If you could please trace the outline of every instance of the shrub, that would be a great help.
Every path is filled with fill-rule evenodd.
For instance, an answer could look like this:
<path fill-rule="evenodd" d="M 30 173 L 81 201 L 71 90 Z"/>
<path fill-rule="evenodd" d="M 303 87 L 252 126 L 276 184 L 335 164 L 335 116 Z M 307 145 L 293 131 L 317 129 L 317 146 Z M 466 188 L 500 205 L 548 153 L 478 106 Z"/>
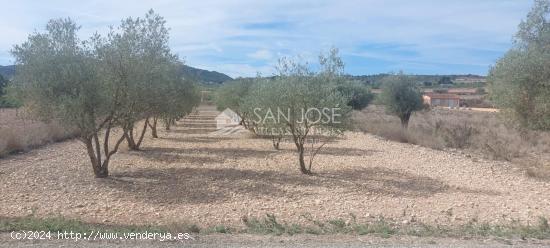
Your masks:
<path fill-rule="evenodd" d="M 525 20 L 519 26 L 519 30 L 516 35 L 515 46 L 507 52 L 505 56 L 499 60 L 489 73 L 488 80 L 491 98 L 502 110 L 510 120 L 522 127 L 535 130 L 550 131 L 550 89 L 548 85 L 550 81 L 550 50 L 548 44 L 550 44 L 550 1 L 537 1 Z"/>
<path fill-rule="evenodd" d="M 338 86 L 337 85 L 337 90 L 344 96 L 350 99 L 347 105 L 350 106 L 354 110 L 362 110 L 370 104 L 374 97 L 369 88 L 359 83 L 355 82 L 345 82 Z"/>
<path fill-rule="evenodd" d="M 436 130 L 446 143 L 447 147 L 458 148 L 464 148 L 469 144 L 472 137 L 478 133 L 477 129 L 470 124 L 465 122 L 461 124 L 454 123 L 445 125 L 440 119 L 436 123 Z"/>

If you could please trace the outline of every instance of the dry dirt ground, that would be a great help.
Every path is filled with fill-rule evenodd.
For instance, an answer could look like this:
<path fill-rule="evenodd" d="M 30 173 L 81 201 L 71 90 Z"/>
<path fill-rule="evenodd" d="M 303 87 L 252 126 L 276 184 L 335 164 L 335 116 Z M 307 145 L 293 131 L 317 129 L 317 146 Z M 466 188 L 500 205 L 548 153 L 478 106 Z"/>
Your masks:
<path fill-rule="evenodd" d="M 461 240 L 445 238 L 424 238 L 408 236 L 395 236 L 388 238 L 384 238 L 368 235 L 358 237 L 349 235 L 311 235 L 273 236 L 241 234 L 232 235 L 222 234 L 211 234 L 203 236 L 195 236 L 193 240 L 176 241 L 172 242 L 148 241 L 102 241 L 46 240 L 14 240 L 10 238 L 9 234 L 0 234 L 0 247 L 20 248 L 35 247 L 77 247 L 96 248 L 134 248 L 157 247 L 161 248 L 174 247 L 202 248 L 209 247 L 216 247 L 235 248 L 239 247 L 258 248 L 268 247 L 287 248 L 318 248 L 323 247 L 346 248 L 375 247 L 390 247 L 394 248 L 401 247 L 433 248 L 438 247 L 492 248 L 503 247 L 547 247 L 550 243 L 545 241 L 527 242 L 522 241 L 507 243 L 497 240 Z"/>
<path fill-rule="evenodd" d="M 433 224 L 452 225 L 465 223 L 473 219 L 491 223 L 508 223 L 515 220 L 525 223 L 535 223 L 539 216 L 550 217 L 550 183 L 529 178 L 509 163 L 485 160 L 465 154 L 434 150 L 413 145 L 386 141 L 371 135 L 359 133 L 347 133 L 345 137 L 325 146 L 315 160 L 313 168 L 315 176 L 300 175 L 293 145 L 285 142 L 280 151 L 273 150 L 270 140 L 236 136 L 209 135 L 187 127 L 181 121 L 170 131 L 160 130 L 159 139 L 146 138 L 141 152 L 122 151 L 115 155 L 111 164 L 111 177 L 107 179 L 94 179 L 83 145 L 76 140 L 53 144 L 21 155 L 13 155 L 0 160 L 0 216 L 23 216 L 31 214 L 38 216 L 63 216 L 90 222 L 105 222 L 115 224 L 169 224 L 173 222 L 195 223 L 201 226 L 223 225 L 236 226 L 242 225 L 242 216 L 262 217 L 267 213 L 275 214 L 279 220 L 291 223 L 309 223 L 308 219 L 329 220 L 340 218 L 348 220 L 354 214 L 359 222 L 382 216 L 401 222 L 420 221 Z"/>

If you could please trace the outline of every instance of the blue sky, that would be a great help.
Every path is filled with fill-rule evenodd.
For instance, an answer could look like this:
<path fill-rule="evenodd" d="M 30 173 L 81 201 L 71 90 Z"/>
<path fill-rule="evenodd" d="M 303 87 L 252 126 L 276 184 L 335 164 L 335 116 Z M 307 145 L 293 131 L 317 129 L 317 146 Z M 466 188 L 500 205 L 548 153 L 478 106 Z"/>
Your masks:
<path fill-rule="evenodd" d="M 13 64 L 13 59 L 9 52 L 13 45 L 23 42 L 29 33 L 42 30 L 49 19 L 60 17 L 71 17 L 82 26 L 80 34 L 83 39 L 88 37 L 94 32 L 105 33 L 109 25 L 117 25 L 123 17 L 144 15 L 147 10 L 152 8 L 166 19 L 171 31 L 170 46 L 188 65 L 205 69 L 219 71 L 232 76 L 253 76 L 258 72 L 264 75 L 271 75 L 277 59 L 282 56 L 297 56 L 306 61 L 315 61 L 319 53 L 333 46 L 338 47 L 346 65 L 346 73 L 357 75 L 403 71 L 416 74 L 458 74 L 469 73 L 485 75 L 490 67 L 512 44 L 512 38 L 521 19 L 525 17 L 532 3 L 528 0 L 353 0 L 327 1 L 282 0 L 274 1 L 242 0 L 227 0 L 223 1 L 201 0 L 114 1 L 110 0 L 84 1 L 57 0 L 49 1 L 2 1 L 3 10 L 0 19 L 2 28 L 0 43 L 0 65 Z"/>

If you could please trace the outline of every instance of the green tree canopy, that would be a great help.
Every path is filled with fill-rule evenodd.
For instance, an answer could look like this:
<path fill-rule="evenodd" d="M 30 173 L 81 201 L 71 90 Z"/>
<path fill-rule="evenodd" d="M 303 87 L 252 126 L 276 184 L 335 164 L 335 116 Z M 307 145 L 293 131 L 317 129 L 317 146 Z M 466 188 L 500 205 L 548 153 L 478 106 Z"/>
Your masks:
<path fill-rule="evenodd" d="M 514 47 L 501 58 L 497 62 L 491 70 L 488 79 L 490 95 L 493 101 L 502 111 L 507 116 L 522 127 L 539 130 L 550 130 L 550 4 L 549 0 L 536 0 L 534 6 L 525 20 L 520 23 L 516 37 Z"/>
<path fill-rule="evenodd" d="M 117 151 L 120 144 L 126 139 L 130 148 L 138 148 L 148 125 L 148 118 L 152 116 L 159 117 L 175 118 L 191 111 L 190 109 L 197 104 L 197 93 L 193 83 L 182 79 L 181 64 L 168 48 L 168 29 L 164 26 L 165 20 L 150 10 L 144 18 L 128 18 L 122 21 L 120 27 L 112 29 L 106 37 L 96 34 L 88 40 L 82 41 L 77 38 L 78 25 L 70 19 L 56 19 L 49 22 L 44 33 L 33 33 L 23 44 L 15 46 L 12 53 L 16 60 L 17 73 L 14 79 L 13 95 L 17 96 L 32 113 L 45 120 L 56 119 L 68 127 L 77 128 L 80 133 L 80 139 L 85 145 L 96 177 L 108 177 L 109 160 Z M 133 135 L 135 122 L 146 119 L 140 137 L 135 141 Z M 123 132 L 111 132 L 115 127 L 120 127 Z M 110 140 L 111 136 L 116 136 L 114 147 Z"/>
<path fill-rule="evenodd" d="M 370 90 L 370 88 L 364 85 L 359 82 L 347 81 L 337 86 L 337 90 L 343 95 L 350 99 L 347 105 L 352 107 L 352 109 L 357 110 L 361 110 L 365 108 L 370 104 L 374 97 Z"/>
<path fill-rule="evenodd" d="M 400 118 L 403 129 L 407 129 L 410 118 L 414 112 L 423 109 L 423 103 L 422 94 L 420 89 L 412 78 L 402 73 L 394 75 L 391 75 L 383 79 L 382 88 L 382 92 L 379 98 L 380 102 L 385 105 L 385 108 L 388 113 L 395 115 Z"/>
<path fill-rule="evenodd" d="M 259 79 L 252 89 L 244 104 L 254 113 L 254 122 L 257 128 L 262 129 L 259 133 L 275 136 L 280 135 L 289 135 L 296 147 L 300 171 L 305 174 L 311 174 L 313 158 L 322 147 L 322 145 L 311 151 L 309 162 L 305 161 L 305 150 L 307 143 L 313 141 L 308 138 L 314 136 L 321 136 L 328 138 L 342 134 L 349 126 L 351 107 L 348 105 L 350 98 L 343 95 L 337 88 L 344 81 L 343 74 L 343 64 L 336 49 L 332 49 L 328 55 L 321 55 L 319 59 L 322 70 L 313 73 L 306 64 L 299 63 L 290 59 L 281 59 L 277 68 L 279 73 L 272 79 Z"/>

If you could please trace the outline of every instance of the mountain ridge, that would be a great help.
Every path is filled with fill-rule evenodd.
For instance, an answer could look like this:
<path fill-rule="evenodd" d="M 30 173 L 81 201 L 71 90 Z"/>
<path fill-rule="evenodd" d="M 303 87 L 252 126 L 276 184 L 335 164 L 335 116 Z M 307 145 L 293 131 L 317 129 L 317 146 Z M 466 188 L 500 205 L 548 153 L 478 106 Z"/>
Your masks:
<path fill-rule="evenodd" d="M 186 77 L 192 78 L 202 83 L 209 84 L 221 84 L 227 81 L 233 80 L 234 79 L 227 75 L 216 71 L 211 71 L 197 68 L 186 65 L 183 65 L 181 70 L 185 78 Z M 16 71 L 15 65 L 11 65 L 1 66 L 0 64 L 0 73 L 4 78 L 11 79 L 15 74 L 15 69 Z"/>
<path fill-rule="evenodd" d="M 234 79 L 223 73 L 196 68 L 184 64 L 181 69 L 184 77 L 188 77 L 205 84 L 222 84 Z M 417 75 L 413 74 L 411 75 L 418 82 L 434 84 L 435 85 L 443 78 L 447 77 L 450 81 L 456 81 L 460 78 L 465 78 L 470 80 L 484 82 L 486 78 L 485 76 L 470 74 L 444 74 L 438 75 L 439 74 L 428 75 L 430 74 L 423 75 L 419 74 Z M 378 73 L 380 74 L 362 75 L 346 75 L 347 78 L 353 80 L 360 81 L 366 84 L 375 86 L 375 85 L 379 84 L 380 80 L 386 76 L 391 75 L 386 73 Z M 15 74 L 15 65 L 9 65 L 7 66 L 0 66 L 0 75 L 8 79 L 12 78 Z"/>

